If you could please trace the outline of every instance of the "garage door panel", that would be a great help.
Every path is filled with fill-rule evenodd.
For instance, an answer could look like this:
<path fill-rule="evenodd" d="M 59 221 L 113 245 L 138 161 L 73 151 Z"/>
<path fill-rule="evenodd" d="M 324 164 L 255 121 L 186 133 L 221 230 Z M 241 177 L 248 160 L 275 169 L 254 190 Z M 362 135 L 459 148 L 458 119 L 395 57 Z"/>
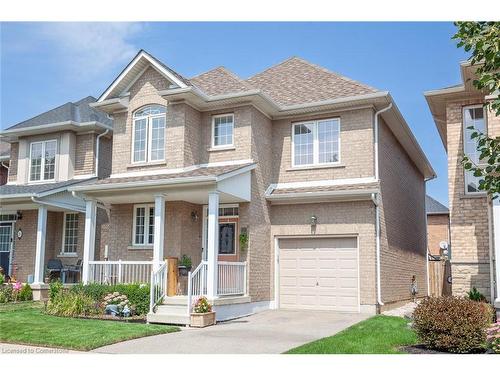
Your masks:
<path fill-rule="evenodd" d="M 326 238 L 312 239 L 304 238 L 280 240 L 280 307 L 288 308 L 314 310 L 314 309 L 357 312 L 359 308 L 358 295 L 358 254 L 356 238 Z"/>

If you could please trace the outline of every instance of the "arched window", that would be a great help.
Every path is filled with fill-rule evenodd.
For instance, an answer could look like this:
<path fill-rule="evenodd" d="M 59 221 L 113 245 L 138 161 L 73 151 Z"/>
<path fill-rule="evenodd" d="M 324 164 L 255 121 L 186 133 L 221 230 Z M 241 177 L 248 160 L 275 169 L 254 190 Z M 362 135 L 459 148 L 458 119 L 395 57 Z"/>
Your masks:
<path fill-rule="evenodd" d="M 133 163 L 159 161 L 165 160 L 165 134 L 166 112 L 166 107 L 159 105 L 148 105 L 136 111 L 133 117 L 133 153 L 132 157 Z"/>

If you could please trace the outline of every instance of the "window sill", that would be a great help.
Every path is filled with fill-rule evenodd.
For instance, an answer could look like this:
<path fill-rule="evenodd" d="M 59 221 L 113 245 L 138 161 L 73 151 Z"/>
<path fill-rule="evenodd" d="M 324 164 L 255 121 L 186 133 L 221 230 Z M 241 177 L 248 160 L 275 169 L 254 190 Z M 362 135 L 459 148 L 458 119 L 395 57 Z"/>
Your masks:
<path fill-rule="evenodd" d="M 487 194 L 485 193 L 465 193 L 460 196 L 460 199 L 478 199 L 487 197 Z"/>
<path fill-rule="evenodd" d="M 319 165 L 301 166 L 291 167 L 286 169 L 286 171 L 297 171 L 301 170 L 320 169 L 339 168 L 344 168 L 346 167 L 345 164 L 328 164 L 326 165 Z"/>
<path fill-rule="evenodd" d="M 74 258 L 78 257 L 78 254 L 76 253 L 60 253 L 56 256 L 62 258 Z"/>
<path fill-rule="evenodd" d="M 236 150 L 236 147 L 234 146 L 225 146 L 223 147 L 211 147 L 207 148 L 208 153 L 209 152 L 226 151 Z"/>
<path fill-rule="evenodd" d="M 153 250 L 153 245 L 129 245 L 127 248 L 127 250 L 133 250 L 131 251 L 138 250 Z"/>
<path fill-rule="evenodd" d="M 166 166 L 168 162 L 164 161 L 156 161 L 154 162 L 145 162 L 128 164 L 126 167 L 127 168 L 135 168 L 153 166 Z"/>

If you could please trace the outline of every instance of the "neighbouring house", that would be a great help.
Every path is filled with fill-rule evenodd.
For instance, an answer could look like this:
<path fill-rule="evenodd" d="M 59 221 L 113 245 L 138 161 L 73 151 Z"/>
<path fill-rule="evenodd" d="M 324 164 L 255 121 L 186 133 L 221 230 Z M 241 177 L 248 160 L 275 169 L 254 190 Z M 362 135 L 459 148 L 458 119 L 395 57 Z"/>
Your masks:
<path fill-rule="evenodd" d="M 443 255 L 440 243 L 446 242 L 448 246 L 448 250 L 451 250 L 450 245 L 450 238 L 449 211 L 447 207 L 438 201 L 428 195 L 427 194 L 425 199 L 427 219 L 427 239 L 429 254 L 434 257 L 439 258 Z"/>
<path fill-rule="evenodd" d="M 31 275 L 34 287 L 44 288 L 44 272 L 48 259 L 62 259 L 64 263 L 81 259 L 83 283 L 152 282 L 152 309 L 147 319 L 152 322 L 187 323 L 192 299 L 204 294 L 214 303 L 219 321 L 269 308 L 313 309 L 373 313 L 411 300 L 411 280 L 416 277 L 419 296 L 427 296 L 425 182 L 436 175 L 389 93 L 378 90 L 295 57 L 282 62 L 244 80 L 222 66 L 191 78 L 185 78 L 142 49 L 97 100 L 90 98 L 55 109 L 0 133 L 12 146 L 9 183 L 0 189 L 1 213 L 14 233 L 22 228 L 24 234 L 20 239 L 14 236 L 12 261 L 18 278 L 25 280 Z M 193 267 L 175 296 L 165 296 L 166 257 L 191 257 Z"/>
<path fill-rule="evenodd" d="M 461 162 L 465 153 L 476 163 L 480 163 L 476 141 L 471 139 L 472 130 L 467 128 L 473 127 L 493 137 L 500 136 L 500 118 L 483 105 L 490 99 L 485 94 L 475 89 L 472 84 L 477 66 L 472 66 L 466 61 L 460 65 L 462 79 L 462 83 L 451 87 L 425 92 L 425 96 L 448 156 L 448 181 L 450 220 L 450 229 L 452 248 L 451 270 L 453 280 L 452 289 L 454 295 L 465 295 L 474 286 L 482 293 L 500 310 L 500 255 L 500 204 L 497 200 L 493 201 L 483 192 L 479 190 L 479 179 L 470 172 L 464 170 Z"/>
<path fill-rule="evenodd" d="M 3 185 L 7 183 L 10 157 L 10 146 L 8 143 L 0 141 L 0 185 Z"/>

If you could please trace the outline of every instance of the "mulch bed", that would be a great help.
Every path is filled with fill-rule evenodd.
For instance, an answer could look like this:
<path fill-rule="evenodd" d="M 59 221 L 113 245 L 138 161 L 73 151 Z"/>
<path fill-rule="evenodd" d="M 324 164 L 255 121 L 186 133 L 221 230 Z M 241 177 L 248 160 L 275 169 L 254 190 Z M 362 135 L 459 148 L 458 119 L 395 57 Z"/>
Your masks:
<path fill-rule="evenodd" d="M 405 353 L 412 354 L 456 354 L 458 353 L 453 353 L 442 351 L 435 350 L 427 348 L 425 345 L 419 344 L 417 345 L 405 346 L 400 348 L 401 351 Z M 479 351 L 474 353 L 469 353 L 472 354 L 490 354 L 487 352 L 483 351 Z"/>

